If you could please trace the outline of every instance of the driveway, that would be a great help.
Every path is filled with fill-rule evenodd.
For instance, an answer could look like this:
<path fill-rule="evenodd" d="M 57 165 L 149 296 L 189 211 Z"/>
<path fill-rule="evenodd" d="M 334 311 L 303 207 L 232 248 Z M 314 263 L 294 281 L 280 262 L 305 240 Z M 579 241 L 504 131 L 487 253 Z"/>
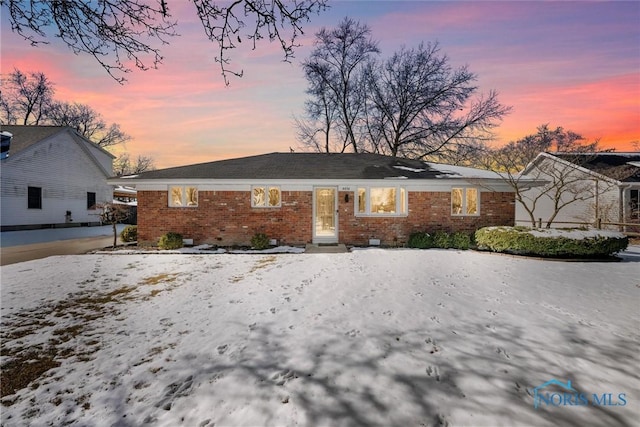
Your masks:
<path fill-rule="evenodd" d="M 113 245 L 112 226 L 100 226 L 98 227 L 81 227 L 2 232 L 0 236 L 0 265 L 6 265 L 58 255 L 71 255 L 82 254 L 92 250 L 104 248 Z M 118 234 L 126 225 L 117 225 Z"/>

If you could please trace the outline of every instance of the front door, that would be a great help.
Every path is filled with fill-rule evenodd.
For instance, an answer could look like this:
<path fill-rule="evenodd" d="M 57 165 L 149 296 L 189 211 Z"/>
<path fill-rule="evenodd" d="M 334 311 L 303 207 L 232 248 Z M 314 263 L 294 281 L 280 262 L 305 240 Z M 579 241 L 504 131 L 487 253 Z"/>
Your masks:
<path fill-rule="evenodd" d="M 333 187 L 314 188 L 314 210 L 313 215 L 314 219 L 313 230 L 313 243 L 338 243 L 338 237 L 337 202 L 337 188 Z"/>

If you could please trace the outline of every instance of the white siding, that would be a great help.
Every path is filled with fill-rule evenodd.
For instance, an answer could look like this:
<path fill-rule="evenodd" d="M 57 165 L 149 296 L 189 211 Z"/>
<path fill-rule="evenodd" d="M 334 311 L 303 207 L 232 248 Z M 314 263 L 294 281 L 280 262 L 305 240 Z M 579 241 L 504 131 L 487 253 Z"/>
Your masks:
<path fill-rule="evenodd" d="M 112 187 L 106 183 L 106 177 L 103 171 L 79 144 L 68 132 L 62 132 L 50 138 L 40 142 L 2 161 L 1 175 L 2 185 L 0 195 L 2 226 L 57 224 L 65 223 L 67 210 L 71 212 L 74 223 L 95 222 L 99 221 L 96 210 L 87 210 L 87 192 L 96 192 L 96 203 L 112 201 Z M 27 209 L 27 188 L 30 186 L 42 188 L 42 209 Z M 103 164 L 107 172 L 111 171 L 111 157 L 102 151 L 90 149 L 99 163 Z"/>
<path fill-rule="evenodd" d="M 584 181 L 580 184 L 589 189 L 583 193 L 591 196 L 584 200 L 574 201 L 562 208 L 556 216 L 551 227 L 556 228 L 563 228 L 578 227 L 580 224 L 569 224 L 573 222 L 595 223 L 597 217 L 601 217 L 603 221 L 617 222 L 619 213 L 619 187 L 610 181 L 597 181 L 593 175 L 585 172 L 573 169 L 567 176 L 578 177 Z M 554 211 L 554 202 L 550 197 L 544 196 L 538 198 L 545 187 L 535 187 L 522 193 L 530 199 L 537 198 L 534 212 L 534 220 L 542 219 L 543 228 Z M 530 226 L 530 216 L 521 203 L 516 202 L 516 224 Z M 544 164 L 541 169 L 537 169 L 535 173 L 527 173 L 541 179 L 552 179 L 546 174 L 539 171 L 546 167 L 552 167 L 563 168 L 562 164 L 546 158 L 541 160 Z M 571 200 L 574 196 L 567 193 L 560 199 L 564 202 Z M 596 193 L 598 193 L 598 214 L 596 214 Z M 528 207 L 532 206 L 531 202 L 527 202 Z M 596 192 L 596 181 L 599 189 Z"/>

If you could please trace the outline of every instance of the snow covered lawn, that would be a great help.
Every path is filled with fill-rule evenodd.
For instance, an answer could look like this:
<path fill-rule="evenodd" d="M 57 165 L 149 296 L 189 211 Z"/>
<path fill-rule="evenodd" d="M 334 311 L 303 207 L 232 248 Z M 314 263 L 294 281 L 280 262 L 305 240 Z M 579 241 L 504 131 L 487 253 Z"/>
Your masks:
<path fill-rule="evenodd" d="M 640 309 L 640 248 L 632 246 L 621 263 L 544 261 L 473 252 L 367 249 L 344 254 L 310 254 L 194 255 L 180 254 L 90 255 L 55 257 L 2 267 L 2 425 L 163 426 L 357 426 L 634 425 L 640 417 Z M 534 388 L 554 378 L 589 397 L 587 405 L 544 404 L 534 409 Z M 598 405 L 591 401 L 593 393 L 600 397 Z"/>

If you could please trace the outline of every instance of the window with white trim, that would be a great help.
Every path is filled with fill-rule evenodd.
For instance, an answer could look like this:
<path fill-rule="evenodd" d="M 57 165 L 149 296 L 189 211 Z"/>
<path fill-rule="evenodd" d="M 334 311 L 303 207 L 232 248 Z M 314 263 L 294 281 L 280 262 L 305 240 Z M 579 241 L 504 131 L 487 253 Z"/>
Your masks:
<path fill-rule="evenodd" d="M 357 191 L 356 204 L 356 215 L 376 215 L 399 216 L 406 215 L 406 189 L 399 187 L 359 187 Z"/>
<path fill-rule="evenodd" d="M 479 215 L 479 192 L 477 188 L 452 188 L 451 193 L 451 214 L 455 216 L 475 216 Z"/>
<path fill-rule="evenodd" d="M 198 207 L 198 192 L 197 187 L 187 186 L 171 186 L 169 192 L 169 207 Z"/>
<path fill-rule="evenodd" d="M 258 207 L 267 208 L 280 207 L 281 205 L 281 194 L 280 187 L 276 186 L 253 186 L 251 194 L 251 207 Z"/>

